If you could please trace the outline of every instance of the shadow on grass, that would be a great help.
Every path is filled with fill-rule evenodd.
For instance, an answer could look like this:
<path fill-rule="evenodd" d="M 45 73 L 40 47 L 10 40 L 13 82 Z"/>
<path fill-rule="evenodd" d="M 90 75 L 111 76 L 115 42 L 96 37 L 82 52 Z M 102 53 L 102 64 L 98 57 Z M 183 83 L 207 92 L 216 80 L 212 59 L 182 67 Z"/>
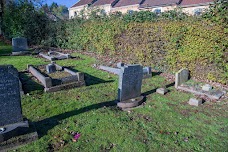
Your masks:
<path fill-rule="evenodd" d="M 43 92 L 44 88 L 42 85 L 33 80 L 32 81 L 32 76 L 28 75 L 30 74 L 25 72 L 20 72 L 20 79 L 22 83 L 22 87 L 24 92 L 26 93 L 24 94 L 29 93 L 30 93 L 34 91 Z"/>
<path fill-rule="evenodd" d="M 161 74 L 163 72 L 152 72 L 152 76 L 156 76 Z"/>
<path fill-rule="evenodd" d="M 99 109 L 105 106 L 105 107 L 109 107 L 117 105 L 116 104 L 115 100 L 111 101 L 109 101 L 95 104 L 91 105 L 88 106 L 80 109 L 78 109 L 61 114 L 45 119 L 34 123 L 37 129 L 39 136 L 40 137 L 41 137 L 47 134 L 48 131 L 57 125 L 61 124 L 60 123 L 59 121 L 66 119 L 73 116 L 79 115 L 79 114 L 87 112 L 93 110 Z"/>
<path fill-rule="evenodd" d="M 113 101 L 109 101 L 95 104 L 91 105 L 88 106 L 83 108 L 70 111 L 65 113 L 50 117 L 40 121 L 36 122 L 35 123 L 36 126 L 40 137 L 41 137 L 48 134 L 46 133 L 51 129 L 57 125 L 59 125 L 61 120 L 63 120 L 73 116 L 79 115 L 79 114 L 87 112 L 93 110 L 99 109 L 105 107 L 111 107 L 116 106 L 116 100 L 111 100 Z M 144 99 L 144 103 L 145 101 L 147 96 L 157 91 L 155 90 L 157 89 L 153 89 L 153 90 L 148 91 L 141 94 L 145 97 Z M 174 85 L 174 83 L 172 83 L 165 86 L 167 87 L 167 88 Z"/>
<path fill-rule="evenodd" d="M 83 73 L 85 74 L 85 78 L 86 86 L 94 85 L 103 83 L 107 83 L 114 82 L 114 80 L 105 81 L 105 80 L 95 77 L 87 73 Z M 73 66 L 67 67 L 65 67 L 75 72 L 81 72 L 72 68 L 74 67 Z"/>

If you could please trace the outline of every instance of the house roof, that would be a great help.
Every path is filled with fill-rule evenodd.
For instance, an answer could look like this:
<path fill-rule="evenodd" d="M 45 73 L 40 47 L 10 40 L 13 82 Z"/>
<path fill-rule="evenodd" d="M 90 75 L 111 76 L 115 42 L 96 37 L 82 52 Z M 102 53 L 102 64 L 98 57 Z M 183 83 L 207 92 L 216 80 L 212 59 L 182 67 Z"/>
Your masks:
<path fill-rule="evenodd" d="M 125 6 L 132 5 L 140 4 L 143 0 L 119 0 L 115 5 L 114 7 L 121 7 Z"/>
<path fill-rule="evenodd" d="M 205 4 L 211 3 L 215 1 L 213 0 L 182 0 L 182 3 L 181 1 L 180 6 L 196 5 Z"/>
<path fill-rule="evenodd" d="M 111 4 L 111 5 L 117 0 L 98 0 L 92 4 L 94 5 L 92 6 L 97 6 L 102 5 Z"/>
<path fill-rule="evenodd" d="M 141 5 L 140 7 L 152 7 L 163 6 L 168 5 L 177 4 L 182 0 L 145 0 Z"/>
<path fill-rule="evenodd" d="M 79 0 L 77 3 L 70 7 L 72 8 L 85 5 L 89 4 L 87 5 L 94 3 L 94 0 Z"/>

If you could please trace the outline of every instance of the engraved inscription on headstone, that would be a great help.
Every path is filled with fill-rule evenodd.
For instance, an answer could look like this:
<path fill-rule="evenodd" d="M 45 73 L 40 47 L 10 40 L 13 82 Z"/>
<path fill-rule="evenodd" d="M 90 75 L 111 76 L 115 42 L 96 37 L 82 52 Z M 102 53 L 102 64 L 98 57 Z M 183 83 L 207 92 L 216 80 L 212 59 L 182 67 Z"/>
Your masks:
<path fill-rule="evenodd" d="M 129 65 L 127 66 L 122 66 L 119 74 L 119 78 L 118 95 L 118 99 L 119 101 L 123 101 L 135 98 L 140 96 L 141 94 L 141 88 L 143 76 L 143 67 L 139 65 Z"/>
<path fill-rule="evenodd" d="M 16 69 L 11 65 L 4 65 L 0 66 L 0 105 L 1 103 L 0 110 L 0 126 L 3 126 L 15 123 L 20 122 L 23 120 L 21 106 L 20 90 L 18 73 L 17 69 Z"/>

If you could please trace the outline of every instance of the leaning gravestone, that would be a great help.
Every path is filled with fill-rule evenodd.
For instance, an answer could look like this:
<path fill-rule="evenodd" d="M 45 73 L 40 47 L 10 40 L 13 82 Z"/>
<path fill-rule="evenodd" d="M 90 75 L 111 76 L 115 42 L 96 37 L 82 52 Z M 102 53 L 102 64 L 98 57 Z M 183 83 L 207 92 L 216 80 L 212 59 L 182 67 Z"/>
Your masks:
<path fill-rule="evenodd" d="M 29 126 L 28 121 L 23 121 L 20 92 L 19 77 L 17 69 L 16 69 L 11 65 L 1 65 L 0 68 L 0 105 L 1 103 L 0 110 L 0 151 L 4 149 L 5 148 L 12 148 L 14 143 L 14 141 L 9 142 L 10 138 L 25 134 L 29 131 Z M 36 138 L 36 131 L 34 136 L 34 133 L 32 138 Z M 23 139 L 26 141 L 30 137 L 27 137 Z"/>
<path fill-rule="evenodd" d="M 16 37 L 18 38 L 13 38 L 12 40 L 12 44 L 13 50 L 12 55 L 22 55 L 28 53 L 28 48 L 27 39 L 22 37 Z"/>
<path fill-rule="evenodd" d="M 143 98 L 143 96 L 141 96 L 141 90 L 143 75 L 143 67 L 140 65 L 126 65 L 122 64 L 117 66 L 120 68 L 119 78 L 118 93 L 118 107 L 119 107 L 123 109 L 130 108 L 138 106 L 142 102 Z"/>

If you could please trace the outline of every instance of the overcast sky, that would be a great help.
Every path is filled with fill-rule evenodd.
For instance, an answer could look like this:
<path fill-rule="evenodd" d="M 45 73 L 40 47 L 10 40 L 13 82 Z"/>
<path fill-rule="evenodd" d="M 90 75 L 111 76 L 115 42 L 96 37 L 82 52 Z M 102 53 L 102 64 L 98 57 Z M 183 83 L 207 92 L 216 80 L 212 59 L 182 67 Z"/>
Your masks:
<path fill-rule="evenodd" d="M 60 5 L 64 5 L 68 7 L 70 7 L 78 1 L 80 0 L 46 0 L 46 3 L 50 4 L 54 2 L 55 2 Z"/>

